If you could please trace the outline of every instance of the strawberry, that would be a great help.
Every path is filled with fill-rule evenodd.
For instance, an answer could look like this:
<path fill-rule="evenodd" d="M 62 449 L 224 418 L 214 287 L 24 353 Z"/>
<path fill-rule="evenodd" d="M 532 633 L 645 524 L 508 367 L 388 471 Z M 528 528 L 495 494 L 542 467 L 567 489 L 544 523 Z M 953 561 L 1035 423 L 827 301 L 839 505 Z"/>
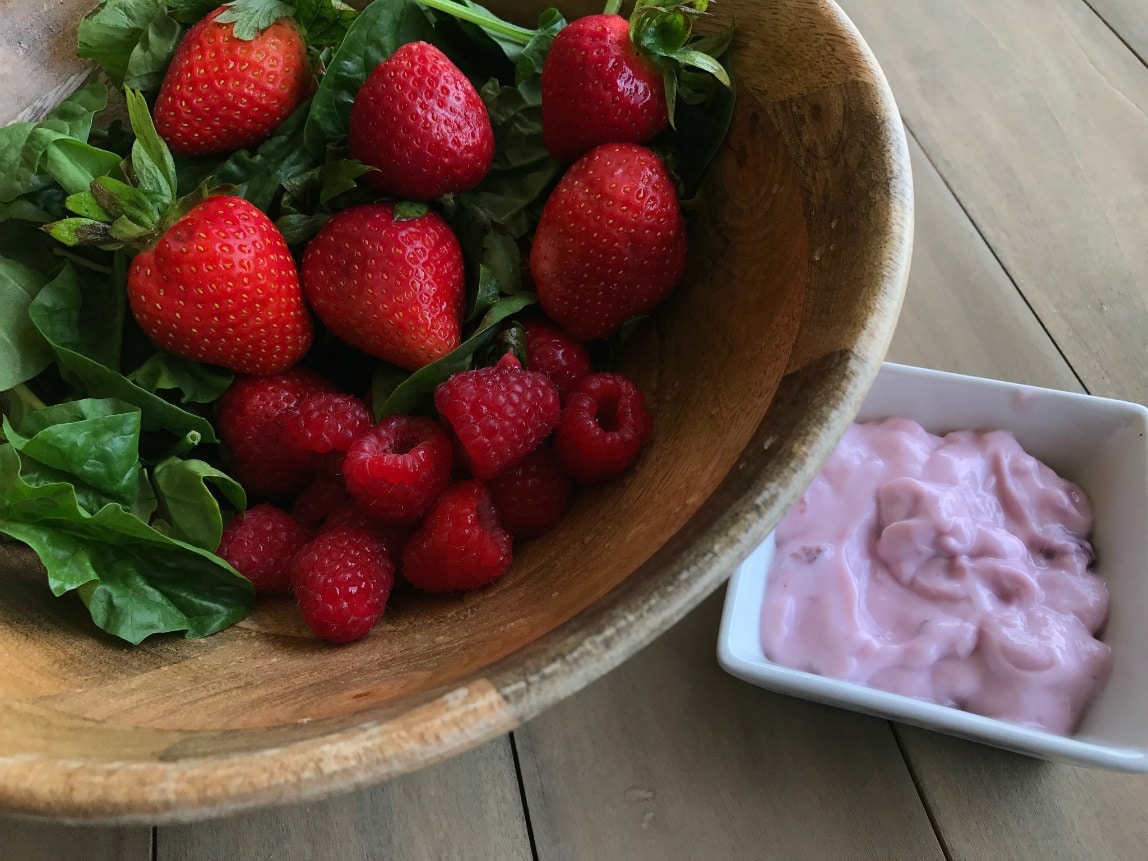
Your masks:
<path fill-rule="evenodd" d="M 154 109 L 155 127 L 174 154 L 188 156 L 221 153 L 260 143 L 299 106 L 312 86 L 306 45 L 297 25 L 289 18 L 267 21 L 260 4 L 241 1 L 216 8 L 189 29 L 180 42 L 164 76 Z"/>
<path fill-rule="evenodd" d="M 459 242 L 443 217 L 423 207 L 416 217 L 405 216 L 392 204 L 366 204 L 340 211 L 325 224 L 306 248 L 301 266 L 304 293 L 315 312 L 336 337 L 363 352 L 413 371 L 445 355 L 460 344 L 464 289 L 463 259 Z"/>
<path fill-rule="evenodd" d="M 570 167 L 544 205 L 530 252 L 530 267 L 541 306 L 549 318 L 579 340 L 606 338 L 626 319 L 649 312 L 664 299 L 680 279 L 684 269 L 687 245 L 686 231 L 674 185 L 664 164 L 650 149 L 634 144 L 605 144 L 591 151 Z"/>
<path fill-rule="evenodd" d="M 451 60 L 435 47 L 422 41 L 404 44 L 372 71 L 354 98 L 349 118 L 348 141 L 351 156 L 375 168 L 364 177 L 370 184 L 390 194 L 412 200 L 430 200 L 448 193 L 466 191 L 479 183 L 489 170 L 494 157 L 494 136 L 485 105 L 472 84 Z"/>
<path fill-rule="evenodd" d="M 543 139 L 548 151 L 557 161 L 570 162 L 601 143 L 620 142 L 642 143 L 651 139 L 667 126 L 669 119 L 663 73 L 649 58 L 640 54 L 631 40 L 629 21 L 616 14 L 600 14 L 577 19 L 561 30 L 554 39 L 544 64 L 541 79 Z"/>
<path fill-rule="evenodd" d="M 273 375 L 292 367 L 308 351 L 313 339 L 312 322 L 303 301 L 296 265 L 284 239 L 268 216 L 243 198 L 216 194 L 199 203 L 171 225 L 153 246 L 140 252 L 132 261 L 127 280 L 127 293 L 131 309 L 142 330 L 160 347 L 192 360 L 219 365 L 244 374 Z"/>

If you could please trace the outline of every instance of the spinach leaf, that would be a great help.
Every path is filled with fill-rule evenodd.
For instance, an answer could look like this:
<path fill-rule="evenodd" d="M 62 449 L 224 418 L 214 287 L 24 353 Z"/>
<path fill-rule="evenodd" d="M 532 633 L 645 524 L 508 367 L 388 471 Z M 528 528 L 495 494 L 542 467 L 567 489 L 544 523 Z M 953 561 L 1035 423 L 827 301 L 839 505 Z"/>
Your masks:
<path fill-rule="evenodd" d="M 83 291 L 73 268 L 66 265 L 57 278 L 44 287 L 28 309 L 31 320 L 52 348 L 61 373 L 68 382 L 89 396 L 117 398 L 140 408 L 144 430 L 165 429 L 179 436 L 195 430 L 205 442 L 217 442 L 213 427 L 206 419 L 186 411 L 131 382 L 116 370 L 125 314 L 123 288 L 116 279 L 85 283 Z"/>
<path fill-rule="evenodd" d="M 219 544 L 224 524 L 220 505 L 211 489 L 213 485 L 237 511 L 246 508 L 246 495 L 241 485 L 225 473 L 201 460 L 173 458 L 162 460 L 153 470 L 152 477 L 157 497 L 173 537 L 214 553 Z"/>
<path fill-rule="evenodd" d="M 168 18 L 165 0 L 104 0 L 80 21 L 77 31 L 77 56 L 95 61 L 115 84 L 147 89 L 140 83 L 165 68 L 179 33 L 171 36 L 159 19 Z"/>
<path fill-rule="evenodd" d="M 23 263 L 0 256 L 0 392 L 9 389 L 34 377 L 50 364 L 53 354 L 50 346 L 32 323 L 28 315 L 28 307 L 51 277 Z"/>
<path fill-rule="evenodd" d="M 229 386 L 234 376 L 230 371 L 202 364 L 168 352 L 157 352 L 134 371 L 126 375 L 129 380 L 147 391 L 155 393 L 164 390 L 178 390 L 181 403 L 211 403 L 218 399 Z"/>
<path fill-rule="evenodd" d="M 11 445 L 0 446 L 0 531 L 28 544 L 38 554 L 47 571 L 50 588 L 57 597 L 76 590 L 98 627 L 135 645 L 156 633 L 185 631 L 188 638 L 207 636 L 233 624 L 248 615 L 253 601 L 253 585 L 221 559 L 197 547 L 158 532 L 122 506 L 109 503 L 91 514 L 79 505 L 75 486 L 65 481 L 27 481 L 35 473 Z"/>

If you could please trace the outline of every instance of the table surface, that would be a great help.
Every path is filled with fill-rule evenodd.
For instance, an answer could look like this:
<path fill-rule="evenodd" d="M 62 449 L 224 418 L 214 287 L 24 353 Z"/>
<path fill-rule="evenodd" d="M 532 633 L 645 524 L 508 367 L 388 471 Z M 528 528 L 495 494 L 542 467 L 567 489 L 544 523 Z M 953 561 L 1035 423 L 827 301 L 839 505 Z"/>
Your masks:
<path fill-rule="evenodd" d="M 931 858 L 1136 859 L 1148 857 L 1148 778 L 1049 764 L 925 731 L 768 693 L 726 676 L 714 657 L 721 591 L 622 667 L 505 737 L 420 773 L 332 800 L 189 825 L 152 827 L 68 827 L 0 817 L 0 859 L 344 859 L 367 858 L 552 859 Z M 890 79 L 909 133 L 917 202 L 917 230 L 910 288 L 889 357 L 894 361 L 1148 403 L 1148 19 L 1141 0 L 845 0 L 842 4 L 867 39 Z"/>

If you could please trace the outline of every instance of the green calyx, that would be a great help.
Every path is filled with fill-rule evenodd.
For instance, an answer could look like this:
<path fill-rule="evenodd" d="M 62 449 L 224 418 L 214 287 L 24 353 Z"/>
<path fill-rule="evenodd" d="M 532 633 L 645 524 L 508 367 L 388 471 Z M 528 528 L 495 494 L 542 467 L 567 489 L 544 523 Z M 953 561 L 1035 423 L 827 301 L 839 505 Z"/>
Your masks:
<path fill-rule="evenodd" d="M 66 246 L 92 246 L 110 250 L 126 247 L 140 249 L 152 245 L 166 229 L 196 204 L 207 198 L 213 192 L 204 186 L 189 195 L 178 198 L 175 166 L 170 151 L 157 132 L 142 94 L 137 90 L 125 88 L 129 120 L 136 137 L 130 157 L 119 163 L 111 173 L 94 177 L 85 190 L 70 194 L 65 200 L 65 207 L 75 215 L 47 224 L 41 229 Z"/>

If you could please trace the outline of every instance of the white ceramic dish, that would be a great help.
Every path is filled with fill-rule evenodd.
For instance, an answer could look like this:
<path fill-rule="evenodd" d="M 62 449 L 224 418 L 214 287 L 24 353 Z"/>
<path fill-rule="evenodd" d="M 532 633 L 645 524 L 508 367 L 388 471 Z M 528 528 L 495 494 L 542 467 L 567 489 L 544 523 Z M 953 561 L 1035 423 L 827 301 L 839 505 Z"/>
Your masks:
<path fill-rule="evenodd" d="M 1111 597 L 1110 616 L 1102 637 L 1113 650 L 1113 673 L 1108 685 L 1088 711 L 1078 732 L 1069 738 L 778 665 L 766 660 L 760 644 L 760 608 L 773 552 L 773 536 L 769 536 L 732 575 L 727 591 L 718 644 L 719 663 L 731 674 L 763 688 L 924 727 L 1041 758 L 1125 771 L 1148 772 L 1148 575 L 1148 409 L 1136 404 L 886 363 L 882 368 L 856 420 L 867 421 L 896 415 L 914 419 L 931 432 L 940 434 L 959 429 L 1003 428 L 1012 431 L 1024 448 L 1088 492 L 1096 511 L 1093 541 L 1097 556 L 1097 573 L 1107 582 Z"/>

